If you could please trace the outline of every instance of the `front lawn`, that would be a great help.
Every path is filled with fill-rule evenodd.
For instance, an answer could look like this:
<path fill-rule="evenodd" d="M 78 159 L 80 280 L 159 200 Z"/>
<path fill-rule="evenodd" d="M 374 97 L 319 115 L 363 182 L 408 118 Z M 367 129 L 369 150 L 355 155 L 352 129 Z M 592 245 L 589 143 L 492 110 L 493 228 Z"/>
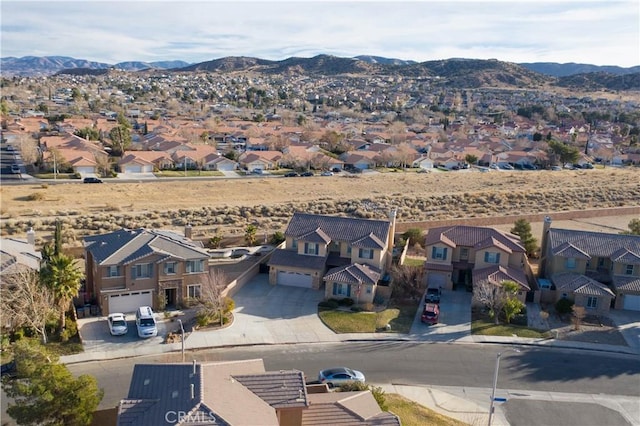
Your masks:
<path fill-rule="evenodd" d="M 388 308 L 378 312 L 355 312 L 348 310 L 334 310 L 323 308 L 319 308 L 318 315 L 325 325 L 331 329 L 336 333 L 373 333 L 379 331 L 385 331 L 405 334 L 409 333 L 418 306 L 418 302 L 403 302 L 391 304 Z M 390 329 L 386 331 L 385 327 L 389 323 Z"/>
<path fill-rule="evenodd" d="M 482 318 L 478 319 L 474 319 L 471 324 L 471 334 L 498 336 L 514 336 L 528 338 L 547 338 L 552 337 L 548 331 L 541 331 L 523 326 L 508 324 L 494 324 L 493 320 L 489 318 Z"/>
<path fill-rule="evenodd" d="M 224 173 L 219 171 L 197 170 L 186 170 L 186 177 L 203 177 L 224 176 Z M 159 178 L 166 177 L 185 177 L 185 170 L 162 170 L 164 171 L 154 172 L 154 175 Z"/>
<path fill-rule="evenodd" d="M 403 426 L 421 426 L 425 425 L 442 426 L 464 426 L 466 423 L 447 417 L 425 407 L 398 394 L 385 394 L 385 399 L 388 411 L 393 413 L 399 417 Z"/>

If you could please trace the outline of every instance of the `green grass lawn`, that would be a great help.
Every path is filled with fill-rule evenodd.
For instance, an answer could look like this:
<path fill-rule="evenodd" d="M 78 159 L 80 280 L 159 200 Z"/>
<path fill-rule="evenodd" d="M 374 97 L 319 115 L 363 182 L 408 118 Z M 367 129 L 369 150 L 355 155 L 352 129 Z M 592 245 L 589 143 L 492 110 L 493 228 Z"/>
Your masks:
<path fill-rule="evenodd" d="M 331 310 L 320 308 L 318 314 L 325 325 L 337 333 L 373 333 L 384 328 L 387 323 L 391 326 L 390 332 L 407 334 L 411 327 L 418 306 L 418 302 L 404 302 L 402 303 L 393 303 L 385 310 L 378 312 L 356 312 L 341 310 Z"/>
<path fill-rule="evenodd" d="M 547 331 L 541 331 L 522 326 L 507 324 L 500 324 L 496 325 L 492 319 L 484 318 L 486 319 L 476 319 L 471 322 L 471 333 L 480 335 L 503 336 L 510 336 L 515 335 L 519 337 L 530 338 L 546 338 L 550 337 L 550 333 Z"/>
<path fill-rule="evenodd" d="M 205 171 L 195 170 L 186 170 L 186 177 L 205 177 L 220 176 L 224 176 L 224 173 L 217 171 L 211 171 L 203 170 Z M 154 172 L 155 177 L 185 177 L 185 170 L 164 170 L 159 172 Z"/>
<path fill-rule="evenodd" d="M 404 261 L 403 266 L 413 266 L 418 267 L 423 266 L 425 262 L 425 258 L 414 258 L 406 256 Z"/>
<path fill-rule="evenodd" d="M 421 426 L 425 425 L 436 426 L 464 426 L 466 423 L 444 416 L 402 396 L 397 394 L 385 394 L 385 398 L 387 405 L 387 410 L 393 413 L 399 417 L 403 426 Z"/>

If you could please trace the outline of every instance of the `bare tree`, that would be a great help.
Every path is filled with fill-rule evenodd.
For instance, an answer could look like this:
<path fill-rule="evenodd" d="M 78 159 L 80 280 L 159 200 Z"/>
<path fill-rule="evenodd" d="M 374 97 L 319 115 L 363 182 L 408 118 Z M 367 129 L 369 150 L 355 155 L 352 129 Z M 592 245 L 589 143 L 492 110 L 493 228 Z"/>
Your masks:
<path fill-rule="evenodd" d="M 421 266 L 408 266 L 401 265 L 397 266 L 393 266 L 390 272 L 393 279 L 393 291 L 401 297 L 408 297 L 414 300 L 418 299 L 421 295 L 422 291 L 422 285 L 424 274 L 424 268 Z"/>
<path fill-rule="evenodd" d="M 198 310 L 197 314 L 198 320 L 201 325 L 209 324 L 215 320 L 217 316 L 221 316 L 224 305 L 222 296 L 222 292 L 226 286 L 228 281 L 225 273 L 221 270 L 215 268 L 210 270 L 206 278 L 201 284 L 199 297 L 197 299 Z"/>
<path fill-rule="evenodd" d="M 572 306 L 572 321 L 574 326 L 574 330 L 580 330 L 581 325 L 583 321 L 586 316 L 586 311 L 584 307 L 580 306 L 574 306 L 576 305 Z"/>
<path fill-rule="evenodd" d="M 21 267 L 14 273 L 8 274 L 3 277 L 3 282 L 0 288 L 0 293 L 3 306 L 1 313 L 3 326 L 9 322 L 12 328 L 24 326 L 31 328 L 41 335 L 42 343 L 47 343 L 46 323 L 56 312 L 55 298 L 52 290 L 40 283 L 39 272 L 25 267 Z"/>
<path fill-rule="evenodd" d="M 499 324 L 499 319 L 500 313 L 504 311 L 505 307 L 509 305 L 509 311 L 516 310 L 513 301 L 517 300 L 518 286 L 514 281 L 504 281 L 500 284 L 492 283 L 487 280 L 478 285 L 474 285 L 474 299 L 488 308 L 495 321 L 495 324 Z M 507 315 L 509 319 L 513 315 Z"/>

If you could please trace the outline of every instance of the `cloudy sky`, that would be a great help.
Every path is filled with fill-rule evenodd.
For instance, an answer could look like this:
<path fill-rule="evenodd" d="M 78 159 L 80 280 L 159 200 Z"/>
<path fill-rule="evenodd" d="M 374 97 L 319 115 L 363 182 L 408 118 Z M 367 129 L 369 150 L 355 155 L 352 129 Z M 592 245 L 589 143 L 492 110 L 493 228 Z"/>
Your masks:
<path fill-rule="evenodd" d="M 512 62 L 570 62 L 630 67 L 640 64 L 640 0 L 493 0 L 471 1 L 448 0 L 380 1 L 224 1 L 166 1 L 158 0 L 118 1 L 60 1 L 2 0 L 0 4 L 1 20 L 0 56 L 67 56 L 101 62 L 181 60 L 194 63 L 230 56 L 247 56 L 273 60 L 329 54 L 339 56 L 371 55 L 420 61 L 454 58 L 496 59 Z"/>

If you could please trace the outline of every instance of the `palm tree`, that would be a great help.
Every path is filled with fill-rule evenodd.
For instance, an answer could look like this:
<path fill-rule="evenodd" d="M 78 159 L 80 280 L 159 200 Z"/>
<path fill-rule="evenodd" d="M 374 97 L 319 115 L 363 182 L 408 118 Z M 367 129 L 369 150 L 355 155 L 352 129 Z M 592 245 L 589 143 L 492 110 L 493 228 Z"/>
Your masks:
<path fill-rule="evenodd" d="M 41 270 L 41 275 L 43 283 L 53 290 L 55 303 L 60 310 L 60 325 L 62 331 L 66 326 L 65 315 L 70 303 L 77 294 L 81 284 L 82 273 L 75 264 L 73 258 L 61 253 L 56 255 L 51 256 Z"/>

